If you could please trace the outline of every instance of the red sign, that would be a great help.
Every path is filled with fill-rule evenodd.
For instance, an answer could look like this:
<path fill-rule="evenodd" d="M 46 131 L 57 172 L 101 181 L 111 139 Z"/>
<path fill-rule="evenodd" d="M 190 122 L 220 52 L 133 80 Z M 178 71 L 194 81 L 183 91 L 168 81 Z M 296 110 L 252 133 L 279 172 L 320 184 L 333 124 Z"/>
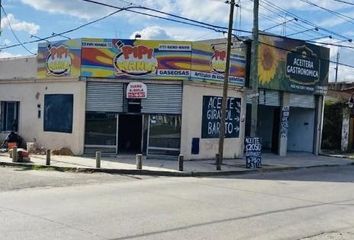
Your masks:
<path fill-rule="evenodd" d="M 127 87 L 127 91 L 126 98 L 131 99 L 138 99 L 147 98 L 147 87 L 144 83 L 138 82 L 130 82 Z"/>

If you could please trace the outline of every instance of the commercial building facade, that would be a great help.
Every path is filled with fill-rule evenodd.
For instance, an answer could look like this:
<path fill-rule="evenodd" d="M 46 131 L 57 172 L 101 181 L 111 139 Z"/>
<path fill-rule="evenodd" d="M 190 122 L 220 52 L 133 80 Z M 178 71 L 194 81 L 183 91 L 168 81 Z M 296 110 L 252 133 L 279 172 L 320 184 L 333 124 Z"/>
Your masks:
<path fill-rule="evenodd" d="M 16 72 L 16 68 L 32 69 L 28 75 L 23 76 L 5 75 L 0 77 L 0 101 L 4 104 L 15 104 L 17 113 L 8 118 L 8 122 L 17 122 L 17 130 L 28 141 L 35 141 L 40 145 L 51 149 L 64 147 L 68 147 L 76 154 L 91 153 L 97 150 L 117 154 L 143 153 L 147 155 L 164 154 L 175 155 L 182 153 L 186 159 L 213 158 L 217 149 L 223 75 L 226 53 L 217 45 L 194 42 L 158 41 L 108 39 L 78 39 L 58 42 L 40 44 L 37 57 L 20 60 L 4 61 L 12 72 Z M 240 117 L 245 115 L 245 109 L 243 88 L 246 74 L 246 49 L 243 47 L 233 50 L 232 54 L 229 95 L 229 111 L 232 116 L 228 121 L 229 127 L 225 142 L 225 157 L 241 157 L 243 153 L 244 123 Z M 10 126 L 2 129 L 3 136 L 10 130 Z M 4 108 L 2 115 L 9 115 Z"/>
<path fill-rule="evenodd" d="M 92 153 L 98 150 L 114 154 L 129 154 L 142 153 L 148 156 L 164 154 L 172 155 L 183 154 L 186 159 L 197 159 L 214 158 L 217 152 L 221 110 L 222 85 L 226 59 L 225 40 L 216 40 L 200 42 L 109 39 L 93 39 L 84 38 L 64 41 L 40 43 L 37 58 L 24 58 L 0 61 L 1 138 L 14 128 L 28 141 L 36 141 L 39 145 L 52 149 L 67 147 L 75 154 Z M 263 49 L 260 43 L 259 68 L 260 90 L 257 94 L 246 92 L 249 63 L 247 59 L 249 51 L 247 44 L 240 42 L 234 42 L 232 51 L 227 108 L 224 157 L 229 158 L 243 157 L 244 137 L 249 134 L 250 96 L 258 97 L 259 108 L 258 119 L 258 134 L 263 140 L 263 147 L 284 156 L 287 151 L 303 151 L 317 153 L 321 131 L 323 92 L 318 92 L 327 84 L 328 72 L 328 62 L 318 60 L 329 52 L 325 49 L 282 38 L 261 38 L 270 49 Z M 299 49 L 302 57 L 278 52 L 275 44 L 286 44 L 291 53 Z M 287 62 L 288 57 L 291 62 L 302 66 L 291 66 Z M 327 68 L 327 76 L 321 75 Z M 281 69 L 289 69 L 288 74 Z"/>
<path fill-rule="evenodd" d="M 258 134 L 263 140 L 263 149 L 281 155 L 285 155 L 289 151 L 319 153 L 322 127 L 323 113 L 323 97 L 327 90 L 329 62 L 329 49 L 300 40 L 270 35 L 261 35 L 259 39 L 258 58 L 258 76 L 259 80 L 258 111 Z M 248 99 L 246 133 L 247 135 L 250 130 L 250 108 L 251 98 Z"/>

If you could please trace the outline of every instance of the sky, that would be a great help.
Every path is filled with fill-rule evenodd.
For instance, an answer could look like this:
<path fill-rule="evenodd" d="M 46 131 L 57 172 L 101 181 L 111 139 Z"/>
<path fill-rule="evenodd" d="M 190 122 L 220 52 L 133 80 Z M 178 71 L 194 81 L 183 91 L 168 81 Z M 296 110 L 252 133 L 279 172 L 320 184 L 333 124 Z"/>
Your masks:
<path fill-rule="evenodd" d="M 344 47 L 326 45 L 330 50 L 331 60 L 335 61 L 339 50 L 338 81 L 354 81 L 354 43 L 350 43 L 347 39 L 354 39 L 354 0 L 260 0 L 259 23 L 259 30 L 270 28 L 267 32 L 299 39 L 311 40 L 323 43 L 331 43 L 343 45 Z M 0 58 L 32 55 L 37 52 L 37 43 L 27 44 L 16 47 L 7 48 L 14 44 L 31 41 L 69 30 L 114 12 L 117 9 L 77 0 L 2 0 L 2 5 L 6 13 L 1 12 Z M 226 37 L 225 33 L 215 32 L 215 31 L 164 20 L 129 12 L 123 11 L 102 20 L 67 34 L 49 39 L 50 41 L 63 40 L 67 37 L 74 38 L 88 37 L 133 39 L 136 33 L 141 34 L 141 39 L 172 40 L 199 40 Z M 143 6 L 210 24 L 227 27 L 230 5 L 223 0 L 95 0 L 119 7 L 136 6 Z M 248 35 L 247 31 L 252 31 L 253 12 L 253 0 L 235 0 L 239 7 L 235 7 L 234 28 L 243 30 L 247 33 L 235 32 L 235 34 Z M 335 81 L 335 64 L 330 64 L 329 82 Z M 165 15 L 148 12 L 152 14 L 169 18 Z M 143 11 L 140 9 L 133 9 L 137 11 Z M 295 16 L 299 18 L 295 21 Z"/>

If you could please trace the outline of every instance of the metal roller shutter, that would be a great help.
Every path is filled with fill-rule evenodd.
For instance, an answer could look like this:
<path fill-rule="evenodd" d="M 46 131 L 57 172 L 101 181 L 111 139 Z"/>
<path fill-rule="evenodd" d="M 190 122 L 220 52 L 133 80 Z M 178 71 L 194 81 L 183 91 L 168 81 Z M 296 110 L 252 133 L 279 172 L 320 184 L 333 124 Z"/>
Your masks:
<path fill-rule="evenodd" d="M 266 105 L 271 106 L 280 106 L 280 101 L 279 92 L 277 91 L 266 91 Z"/>
<path fill-rule="evenodd" d="M 289 106 L 292 107 L 310 108 L 313 109 L 315 108 L 315 99 L 313 95 L 306 95 L 294 94 L 290 94 L 289 102 Z"/>
<path fill-rule="evenodd" d="M 87 84 L 86 107 L 86 111 L 112 112 L 123 112 L 123 84 L 121 83 L 94 82 L 89 81 Z"/>
<path fill-rule="evenodd" d="M 141 103 L 142 107 L 141 112 L 143 113 L 147 113 L 182 114 L 182 85 L 170 84 L 147 84 L 147 99 L 142 99 Z"/>
<path fill-rule="evenodd" d="M 260 90 L 259 93 L 259 103 L 260 105 L 273 106 L 280 106 L 280 100 L 279 93 L 278 91 L 264 90 Z"/>

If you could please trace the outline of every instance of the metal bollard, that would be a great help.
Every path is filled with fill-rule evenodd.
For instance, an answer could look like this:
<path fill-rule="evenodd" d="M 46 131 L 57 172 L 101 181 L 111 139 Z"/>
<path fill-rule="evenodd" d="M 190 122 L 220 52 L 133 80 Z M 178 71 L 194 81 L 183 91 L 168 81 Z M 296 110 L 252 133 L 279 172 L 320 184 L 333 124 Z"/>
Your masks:
<path fill-rule="evenodd" d="M 51 156 L 51 151 L 52 150 L 48 149 L 46 151 L 46 165 L 49 166 L 50 166 Z"/>
<path fill-rule="evenodd" d="M 184 163 L 184 157 L 181 153 L 178 157 L 178 164 L 179 168 L 178 166 L 179 171 L 183 171 Z"/>
<path fill-rule="evenodd" d="M 96 168 L 100 168 L 101 166 L 101 152 L 100 151 L 96 151 Z"/>
<path fill-rule="evenodd" d="M 142 168 L 142 161 L 143 155 L 141 154 L 136 154 L 136 168 L 139 170 L 143 169 Z"/>
<path fill-rule="evenodd" d="M 216 170 L 221 170 L 221 166 L 220 155 L 218 152 L 216 155 Z"/>
<path fill-rule="evenodd" d="M 18 156 L 17 147 L 16 146 L 12 148 L 12 162 L 17 162 L 18 160 Z"/>

